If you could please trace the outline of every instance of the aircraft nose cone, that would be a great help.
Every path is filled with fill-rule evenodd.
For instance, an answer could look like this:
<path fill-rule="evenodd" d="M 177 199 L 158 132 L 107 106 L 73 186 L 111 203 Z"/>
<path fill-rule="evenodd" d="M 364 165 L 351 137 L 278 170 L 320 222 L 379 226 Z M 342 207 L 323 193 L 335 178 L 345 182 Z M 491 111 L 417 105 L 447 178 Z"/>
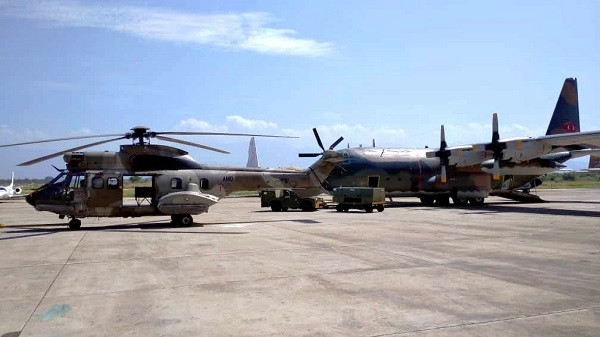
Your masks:
<path fill-rule="evenodd" d="M 36 192 L 31 192 L 33 193 L 28 194 L 25 199 L 26 199 L 26 202 L 32 206 L 35 206 L 36 198 Z"/>

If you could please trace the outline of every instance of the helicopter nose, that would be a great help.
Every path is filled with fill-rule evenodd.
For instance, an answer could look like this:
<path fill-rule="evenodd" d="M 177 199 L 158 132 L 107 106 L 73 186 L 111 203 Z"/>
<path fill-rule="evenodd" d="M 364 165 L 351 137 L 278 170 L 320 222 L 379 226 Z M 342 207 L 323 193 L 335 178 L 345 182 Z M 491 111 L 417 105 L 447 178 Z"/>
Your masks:
<path fill-rule="evenodd" d="M 26 196 L 26 202 L 32 206 L 36 207 L 35 206 L 36 202 L 36 192 L 32 192 Z"/>

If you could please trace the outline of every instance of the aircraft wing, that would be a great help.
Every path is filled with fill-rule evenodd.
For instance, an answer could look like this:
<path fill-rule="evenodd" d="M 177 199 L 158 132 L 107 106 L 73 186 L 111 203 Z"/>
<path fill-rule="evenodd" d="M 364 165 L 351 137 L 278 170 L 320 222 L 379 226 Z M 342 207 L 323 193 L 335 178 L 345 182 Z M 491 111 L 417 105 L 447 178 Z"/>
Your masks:
<path fill-rule="evenodd" d="M 475 165 L 487 160 L 494 158 L 494 150 L 491 145 L 501 152 L 503 161 L 521 162 L 544 156 L 551 153 L 565 151 L 570 151 L 594 148 L 600 148 L 600 130 L 586 132 L 571 133 L 543 136 L 535 138 L 525 138 L 498 140 L 494 143 L 484 143 L 444 148 L 448 153 L 448 164 L 460 167 Z M 430 151 L 426 154 L 429 158 L 436 157 L 437 151 Z"/>
<path fill-rule="evenodd" d="M 588 132 L 570 133 L 551 135 L 544 136 L 536 138 L 536 140 L 550 144 L 553 147 L 579 146 L 583 148 L 596 148 L 600 147 L 600 131 L 590 131 Z"/>

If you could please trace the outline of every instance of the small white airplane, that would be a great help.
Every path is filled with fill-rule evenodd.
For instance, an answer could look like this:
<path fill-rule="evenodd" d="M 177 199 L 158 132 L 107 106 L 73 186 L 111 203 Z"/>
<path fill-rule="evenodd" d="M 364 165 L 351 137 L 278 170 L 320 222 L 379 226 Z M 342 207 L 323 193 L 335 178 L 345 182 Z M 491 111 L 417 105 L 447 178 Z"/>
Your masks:
<path fill-rule="evenodd" d="M 11 184 L 7 186 L 0 186 L 0 200 L 6 200 L 11 198 L 20 197 L 21 197 L 22 189 L 21 187 L 14 187 L 14 172 L 12 172 Z"/>

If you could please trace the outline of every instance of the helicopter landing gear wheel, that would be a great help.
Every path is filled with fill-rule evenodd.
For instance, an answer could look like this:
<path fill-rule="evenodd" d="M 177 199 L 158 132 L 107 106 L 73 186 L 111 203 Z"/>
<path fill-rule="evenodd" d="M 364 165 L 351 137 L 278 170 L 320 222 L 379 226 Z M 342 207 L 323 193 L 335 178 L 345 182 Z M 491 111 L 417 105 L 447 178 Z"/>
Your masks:
<path fill-rule="evenodd" d="M 74 230 L 79 230 L 81 226 L 81 220 L 74 218 L 70 220 L 68 224 L 69 228 L 69 229 Z"/>
<path fill-rule="evenodd" d="M 177 215 L 173 215 L 171 216 L 172 220 L 172 223 L 179 226 L 191 226 L 193 223 L 193 218 L 191 215 L 187 214 L 179 214 Z"/>

